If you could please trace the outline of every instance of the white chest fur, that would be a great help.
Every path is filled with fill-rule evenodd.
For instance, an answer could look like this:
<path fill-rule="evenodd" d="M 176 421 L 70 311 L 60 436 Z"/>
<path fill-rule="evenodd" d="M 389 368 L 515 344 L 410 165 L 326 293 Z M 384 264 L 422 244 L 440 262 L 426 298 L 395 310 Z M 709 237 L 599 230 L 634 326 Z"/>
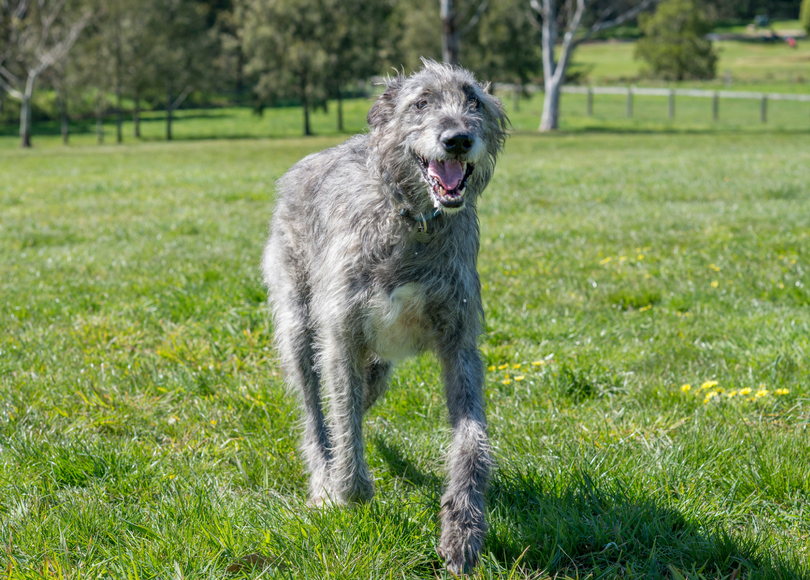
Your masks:
<path fill-rule="evenodd" d="M 418 283 L 412 282 L 396 288 L 390 295 L 379 294 L 373 301 L 373 305 L 366 329 L 371 339 L 372 348 L 379 357 L 386 360 L 396 361 L 416 354 L 424 348 L 428 328 L 425 313 L 424 294 Z"/>

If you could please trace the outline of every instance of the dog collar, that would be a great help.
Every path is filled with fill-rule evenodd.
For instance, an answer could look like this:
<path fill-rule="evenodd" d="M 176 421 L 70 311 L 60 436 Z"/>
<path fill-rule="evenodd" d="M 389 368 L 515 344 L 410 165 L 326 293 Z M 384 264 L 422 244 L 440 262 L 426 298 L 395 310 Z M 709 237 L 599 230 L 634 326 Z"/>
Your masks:
<path fill-rule="evenodd" d="M 432 211 L 417 214 L 416 216 L 411 218 L 416 222 L 412 233 L 415 240 L 421 243 L 428 243 L 431 239 L 427 223 L 428 222 L 442 213 L 442 208 L 436 208 Z M 400 215 L 407 218 L 411 212 L 405 208 L 400 209 Z"/>

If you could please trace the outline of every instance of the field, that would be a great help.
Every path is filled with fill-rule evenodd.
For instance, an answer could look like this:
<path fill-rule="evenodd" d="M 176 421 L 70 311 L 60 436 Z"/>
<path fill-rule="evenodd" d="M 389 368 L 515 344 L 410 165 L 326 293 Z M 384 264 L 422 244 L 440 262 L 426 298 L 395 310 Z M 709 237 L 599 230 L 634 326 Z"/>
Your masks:
<path fill-rule="evenodd" d="M 273 182 L 300 157 L 346 138 L 332 133 L 308 139 L 288 137 L 301 129 L 298 110 L 276 110 L 259 119 L 243 111 L 191 112 L 175 126 L 181 141 L 97 147 L 86 134 L 64 149 L 53 135 L 39 137 L 34 151 L 19 151 L 13 136 L 0 139 L 0 570 L 9 578 L 442 578 L 436 517 L 449 436 L 437 362 L 428 355 L 399 366 L 390 391 L 365 420 L 367 453 L 378 494 L 369 506 L 320 513 L 305 508 L 306 481 L 297 447 L 297 411 L 278 374 L 258 266 L 273 201 Z M 663 99 L 660 116 L 599 126 L 600 119 L 570 114 L 560 136 L 538 136 L 535 100 L 512 113 L 516 128 L 480 208 L 486 332 L 481 343 L 487 366 L 486 400 L 497 465 L 487 497 L 490 530 L 476 578 L 810 579 L 810 376 L 809 152 L 806 125 L 751 124 L 715 127 L 706 115 L 682 125 L 667 124 Z M 366 101 L 347 102 L 347 128 L 361 130 Z M 333 116 L 318 113 L 315 131 L 333 132 Z M 243 139 L 205 140 L 226 126 Z M 158 117 L 145 128 L 146 137 L 159 138 Z M 584 111 L 584 100 L 571 100 L 568 111 Z"/>

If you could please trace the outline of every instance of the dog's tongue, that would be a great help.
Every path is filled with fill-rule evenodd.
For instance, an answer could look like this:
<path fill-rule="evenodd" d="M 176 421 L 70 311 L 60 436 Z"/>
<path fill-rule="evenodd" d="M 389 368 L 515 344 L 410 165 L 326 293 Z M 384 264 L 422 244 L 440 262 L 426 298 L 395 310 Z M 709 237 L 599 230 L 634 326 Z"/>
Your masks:
<path fill-rule="evenodd" d="M 459 184 L 463 176 L 463 168 L 462 163 L 456 160 L 439 161 L 435 160 L 429 163 L 428 172 L 429 175 L 439 180 L 444 189 L 448 191 L 454 190 Z"/>

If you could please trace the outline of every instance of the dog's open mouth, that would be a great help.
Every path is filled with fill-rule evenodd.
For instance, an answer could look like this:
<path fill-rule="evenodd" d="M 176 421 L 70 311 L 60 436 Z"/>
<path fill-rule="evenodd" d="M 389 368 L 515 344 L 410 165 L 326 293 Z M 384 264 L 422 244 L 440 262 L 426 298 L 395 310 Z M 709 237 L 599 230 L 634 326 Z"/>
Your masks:
<path fill-rule="evenodd" d="M 427 184 L 436 205 L 451 208 L 459 208 L 464 202 L 464 194 L 467 181 L 474 169 L 474 164 L 456 160 L 429 160 L 417 156 L 422 172 L 423 178 Z"/>

